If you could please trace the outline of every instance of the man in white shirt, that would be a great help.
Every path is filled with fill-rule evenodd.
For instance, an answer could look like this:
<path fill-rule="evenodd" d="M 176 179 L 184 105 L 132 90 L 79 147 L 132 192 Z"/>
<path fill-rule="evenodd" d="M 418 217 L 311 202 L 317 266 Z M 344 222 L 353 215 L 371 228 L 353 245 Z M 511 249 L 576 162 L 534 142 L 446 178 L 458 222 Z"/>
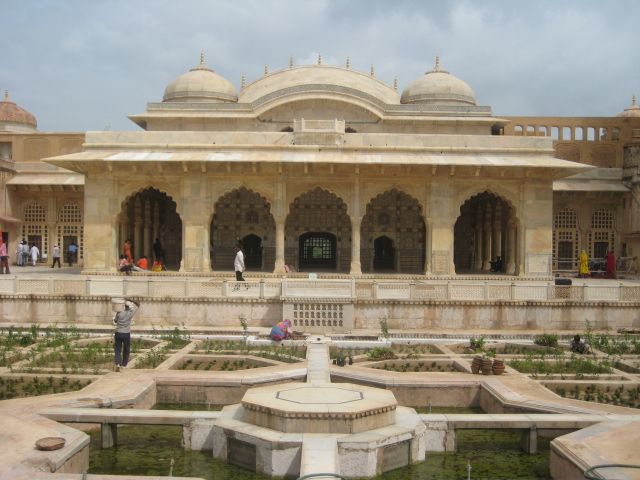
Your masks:
<path fill-rule="evenodd" d="M 38 248 L 35 244 L 33 244 L 29 252 L 32 262 L 32 266 L 36 266 L 36 263 L 40 254 L 40 252 Z"/>
<path fill-rule="evenodd" d="M 236 247 L 236 255 L 234 261 L 234 268 L 236 276 L 236 281 L 245 281 L 242 274 L 245 270 L 244 255 L 239 244 Z"/>
<path fill-rule="evenodd" d="M 60 258 L 61 256 L 61 251 L 60 247 L 56 244 L 55 246 L 54 244 L 52 255 L 53 253 L 53 262 L 51 268 L 54 268 L 57 262 L 59 268 L 61 268 Z"/>
<path fill-rule="evenodd" d="M 130 344 L 132 319 L 136 312 L 140 304 L 134 300 L 125 299 L 125 310 L 117 312 L 113 319 L 113 322 L 116 328 L 114 340 L 115 367 L 116 371 L 120 371 L 121 367 L 127 367 L 130 354 Z"/>

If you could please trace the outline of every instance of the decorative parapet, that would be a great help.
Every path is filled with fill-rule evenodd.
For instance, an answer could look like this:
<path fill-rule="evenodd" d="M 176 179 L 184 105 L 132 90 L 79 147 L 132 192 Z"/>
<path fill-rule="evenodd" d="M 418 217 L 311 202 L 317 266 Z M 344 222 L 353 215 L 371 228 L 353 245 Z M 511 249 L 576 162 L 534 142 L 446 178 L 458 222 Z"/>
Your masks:
<path fill-rule="evenodd" d="M 26 276 L 14 277 L 6 276 L 0 280 L 0 293 L 3 297 L 46 296 L 63 296 L 85 298 L 130 296 L 143 298 L 192 300 L 211 299 L 231 301 L 264 300 L 282 301 L 286 304 L 321 304 L 349 305 L 356 301 L 435 302 L 459 302 L 488 303 L 502 302 L 583 303 L 640 303 L 640 285 L 613 281 L 607 283 L 561 286 L 545 280 L 490 280 L 475 279 L 457 280 L 417 279 L 377 280 L 364 278 L 352 279 L 319 279 L 265 278 L 255 281 L 238 282 L 209 277 L 172 276 L 160 277 L 130 276 L 104 276 L 80 276 L 66 279 L 54 276 Z"/>

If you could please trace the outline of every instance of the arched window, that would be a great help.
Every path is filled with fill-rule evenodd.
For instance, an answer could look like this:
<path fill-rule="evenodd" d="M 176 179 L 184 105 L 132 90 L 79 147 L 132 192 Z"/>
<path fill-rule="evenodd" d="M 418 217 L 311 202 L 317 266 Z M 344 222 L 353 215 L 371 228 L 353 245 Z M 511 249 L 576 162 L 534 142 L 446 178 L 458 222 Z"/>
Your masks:
<path fill-rule="evenodd" d="M 554 217 L 553 240 L 553 268 L 557 270 L 573 270 L 577 269 L 579 243 L 577 216 L 575 210 L 569 208 L 565 208 L 556 212 Z"/>
<path fill-rule="evenodd" d="M 24 222 L 22 226 L 22 238 L 26 240 L 30 246 L 35 244 L 42 254 L 48 252 L 48 232 L 46 226 L 46 211 L 44 207 L 37 202 L 33 202 L 24 208 Z"/>
<path fill-rule="evenodd" d="M 602 208 L 592 212 L 591 224 L 591 228 L 589 232 L 589 251 L 591 258 L 600 259 L 604 258 L 608 250 L 615 250 L 615 222 L 614 213 L 610 210 Z"/>
<path fill-rule="evenodd" d="M 75 243 L 78 248 L 77 253 L 77 259 L 83 258 L 83 224 L 82 211 L 76 203 L 70 202 L 63 205 L 58 212 L 58 222 L 56 234 L 57 239 L 56 241 L 62 250 L 63 254 L 67 254 L 70 243 Z"/>

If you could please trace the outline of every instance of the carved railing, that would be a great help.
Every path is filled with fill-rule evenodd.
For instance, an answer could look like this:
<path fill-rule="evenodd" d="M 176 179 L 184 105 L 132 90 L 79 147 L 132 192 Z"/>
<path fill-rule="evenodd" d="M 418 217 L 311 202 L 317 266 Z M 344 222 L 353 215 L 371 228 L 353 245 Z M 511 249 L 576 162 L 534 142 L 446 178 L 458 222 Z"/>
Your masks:
<path fill-rule="evenodd" d="M 587 283 L 579 285 L 556 285 L 552 282 L 542 281 L 485 281 L 463 280 L 458 281 L 412 280 L 334 279 L 271 278 L 241 282 L 216 278 L 198 277 L 158 277 L 80 276 L 68 278 L 35 275 L 0 278 L 0 295 L 112 296 L 149 297 L 155 298 L 272 299 L 291 301 L 302 299 L 308 302 L 318 299 L 346 301 L 458 301 L 481 302 L 509 301 L 522 302 L 640 302 L 640 285 L 613 281 L 609 283 Z"/>

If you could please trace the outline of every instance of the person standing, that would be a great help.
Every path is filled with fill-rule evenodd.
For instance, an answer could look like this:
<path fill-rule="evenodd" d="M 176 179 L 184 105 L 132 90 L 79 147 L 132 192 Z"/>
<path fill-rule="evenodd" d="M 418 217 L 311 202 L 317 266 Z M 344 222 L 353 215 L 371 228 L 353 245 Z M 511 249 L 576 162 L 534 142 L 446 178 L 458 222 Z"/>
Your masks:
<path fill-rule="evenodd" d="M 125 305 L 124 310 L 116 313 L 113 319 L 113 322 L 116 328 L 114 336 L 114 350 L 115 370 L 120 371 L 121 367 L 126 367 L 129 361 L 130 349 L 130 336 L 132 320 L 140 304 L 136 301 L 125 299 Z"/>
<path fill-rule="evenodd" d="M 585 250 L 582 250 L 579 259 L 579 277 L 584 278 L 590 277 L 589 276 L 590 272 L 589 267 L 589 260 L 588 255 Z"/>
<path fill-rule="evenodd" d="M 616 278 L 616 262 L 615 255 L 612 249 L 607 252 L 605 259 L 606 259 L 605 267 L 606 265 L 606 271 L 605 276 L 608 278 Z"/>
<path fill-rule="evenodd" d="M 124 242 L 123 249 L 123 253 L 129 265 L 133 265 L 133 260 L 131 248 L 132 246 L 130 239 L 128 239 Z"/>
<path fill-rule="evenodd" d="M 76 263 L 77 257 L 77 250 L 78 248 L 75 242 L 71 242 L 68 247 L 68 260 L 69 266 L 70 268 L 75 261 Z"/>
<path fill-rule="evenodd" d="M 236 255 L 234 261 L 234 268 L 236 276 L 236 281 L 241 282 L 245 281 L 242 274 L 245 270 L 244 255 L 241 248 L 240 243 L 236 247 Z"/>
<path fill-rule="evenodd" d="M 35 268 L 40 252 L 38 248 L 35 244 L 32 244 L 32 246 L 30 250 L 29 249 L 29 254 L 31 258 L 32 264 Z"/>
<path fill-rule="evenodd" d="M 22 241 L 17 245 L 16 252 L 16 265 L 19 266 L 24 266 L 23 251 L 23 247 L 24 241 Z"/>
<path fill-rule="evenodd" d="M 30 250 L 29 246 L 27 241 L 23 239 L 22 244 L 22 253 L 23 261 L 22 266 L 26 266 L 29 264 Z"/>
<path fill-rule="evenodd" d="M 0 274 L 10 274 L 9 265 L 9 259 L 8 255 L 7 246 L 3 239 L 0 237 Z"/>
<path fill-rule="evenodd" d="M 53 262 L 51 268 L 54 268 L 57 262 L 59 268 L 61 268 L 60 258 L 61 254 L 61 252 L 60 248 L 56 243 L 53 248 L 53 253 L 52 251 L 53 258 Z"/>

